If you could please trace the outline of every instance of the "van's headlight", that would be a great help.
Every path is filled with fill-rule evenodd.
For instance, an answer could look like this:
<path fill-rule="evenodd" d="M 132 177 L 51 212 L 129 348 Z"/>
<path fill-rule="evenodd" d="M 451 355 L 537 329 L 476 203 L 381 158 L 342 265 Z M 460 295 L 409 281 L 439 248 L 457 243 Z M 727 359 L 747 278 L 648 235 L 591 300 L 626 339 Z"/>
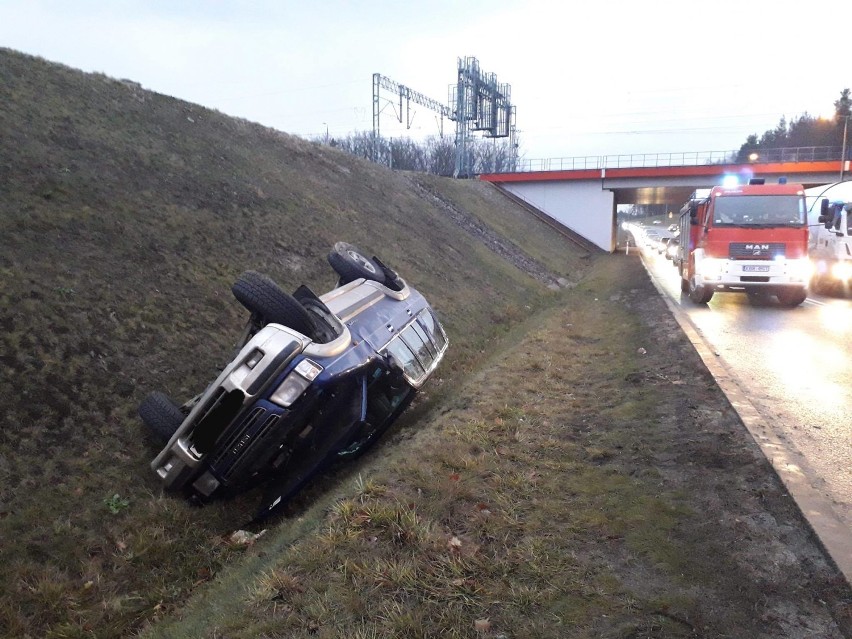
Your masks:
<path fill-rule="evenodd" d="M 316 363 L 308 359 L 303 359 L 286 377 L 271 396 L 270 401 L 283 407 L 288 407 L 302 395 L 312 382 L 323 369 Z"/>
<path fill-rule="evenodd" d="M 852 262 L 848 261 L 836 262 L 832 267 L 831 272 L 833 278 L 844 282 L 852 280 Z"/>
<path fill-rule="evenodd" d="M 791 279 L 799 281 L 805 281 L 811 278 L 813 267 L 809 259 L 805 258 L 806 259 L 792 259 L 787 261 L 787 274 Z"/>

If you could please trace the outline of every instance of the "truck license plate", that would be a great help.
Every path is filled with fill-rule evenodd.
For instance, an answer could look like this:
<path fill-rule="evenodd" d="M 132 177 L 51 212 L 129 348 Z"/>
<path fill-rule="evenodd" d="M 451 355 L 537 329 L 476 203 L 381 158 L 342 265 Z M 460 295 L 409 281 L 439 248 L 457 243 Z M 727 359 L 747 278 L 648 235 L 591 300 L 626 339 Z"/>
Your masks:
<path fill-rule="evenodd" d="M 768 272 L 770 267 L 767 265 L 743 265 L 743 272 Z"/>

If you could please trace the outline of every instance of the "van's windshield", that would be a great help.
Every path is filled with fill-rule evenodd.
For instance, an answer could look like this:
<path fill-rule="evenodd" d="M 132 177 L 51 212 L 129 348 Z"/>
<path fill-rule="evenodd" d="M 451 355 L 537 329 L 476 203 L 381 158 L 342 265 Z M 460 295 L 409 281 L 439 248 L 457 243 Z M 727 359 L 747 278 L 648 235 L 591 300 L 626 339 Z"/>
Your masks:
<path fill-rule="evenodd" d="M 778 226 L 801 227 L 806 225 L 805 201 L 803 197 L 795 195 L 751 195 L 747 196 L 717 196 L 714 200 L 713 226 L 744 227 Z"/>

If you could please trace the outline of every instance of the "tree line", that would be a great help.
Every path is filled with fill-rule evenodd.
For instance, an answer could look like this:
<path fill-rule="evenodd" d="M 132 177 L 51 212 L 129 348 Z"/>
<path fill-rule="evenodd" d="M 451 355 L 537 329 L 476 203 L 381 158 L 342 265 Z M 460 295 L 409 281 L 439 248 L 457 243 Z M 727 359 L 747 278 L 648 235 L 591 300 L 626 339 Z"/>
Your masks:
<path fill-rule="evenodd" d="M 849 87 L 841 91 L 840 98 L 834 102 L 835 114 L 833 119 L 817 118 L 806 113 L 788 122 L 783 115 L 776 127 L 763 133 L 759 138 L 757 134 L 749 135 L 737 153 L 735 161 L 746 162 L 753 153 L 760 154 L 772 149 L 795 147 L 827 147 L 834 157 L 824 159 L 838 159 L 845 146 L 846 157 L 850 158 L 849 142 L 843 138 L 852 136 L 852 126 L 847 126 L 852 112 L 852 98 Z"/>
<path fill-rule="evenodd" d="M 848 88 L 841 90 L 840 97 L 834 102 L 835 114 L 833 119 L 818 118 L 806 113 L 788 122 L 783 115 L 777 126 L 760 134 L 751 134 L 729 161 L 742 163 L 748 162 L 754 153 L 764 158 L 773 157 L 771 150 L 800 147 L 818 147 L 828 155 L 824 159 L 839 159 L 844 152 L 847 159 L 852 159 L 852 124 L 852 92 Z M 357 132 L 346 136 L 331 139 L 316 137 L 312 141 L 328 144 L 352 154 L 384 165 L 393 169 L 425 172 L 447 177 L 456 175 L 456 145 L 454 136 L 431 136 L 420 142 L 407 138 L 389 138 L 374 136 L 372 132 Z M 514 171 L 517 163 L 517 139 L 514 149 L 507 138 L 471 138 L 467 140 L 463 177 L 484 173 Z"/>
<path fill-rule="evenodd" d="M 326 143 L 356 156 L 380 163 L 393 169 L 425 172 L 447 177 L 453 176 L 456 168 L 456 146 L 454 136 L 432 136 L 419 143 L 409 138 L 387 138 L 374 135 L 370 132 L 359 132 L 343 137 L 329 139 L 313 138 L 317 142 Z M 466 145 L 467 154 L 464 173 L 471 175 L 483 173 L 512 171 L 515 167 L 516 157 L 507 138 L 469 138 Z"/>

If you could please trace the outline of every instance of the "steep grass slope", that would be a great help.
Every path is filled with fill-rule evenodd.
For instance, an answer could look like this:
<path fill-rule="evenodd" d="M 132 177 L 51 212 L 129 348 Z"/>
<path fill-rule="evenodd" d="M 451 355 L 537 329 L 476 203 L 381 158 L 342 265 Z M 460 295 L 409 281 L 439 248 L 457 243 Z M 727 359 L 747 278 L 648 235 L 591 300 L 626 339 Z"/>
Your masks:
<path fill-rule="evenodd" d="M 0 411 L 3 427 L 0 433 L 0 625 L 12 636 L 117 636 L 168 607 L 240 550 L 215 541 L 244 521 L 253 503 L 241 499 L 199 510 L 162 494 L 147 465 L 156 451 L 135 413 L 140 399 L 151 389 L 166 389 L 181 401 L 202 389 L 228 358 L 245 315 L 230 293 L 230 284 L 246 268 L 267 272 L 289 289 L 304 282 L 322 293 L 335 279 L 324 257 L 336 239 L 350 241 L 395 267 L 434 303 L 452 339 L 452 348 L 429 395 L 440 398 L 454 379 L 475 368 L 489 344 L 519 320 L 550 303 L 559 295 L 546 285 L 558 278 L 576 280 L 586 262 L 542 225 L 530 222 L 512 242 L 546 277 L 537 279 L 502 257 L 448 216 L 448 203 L 484 227 L 513 218 L 513 206 L 484 184 L 430 180 L 431 197 L 412 185 L 412 178 L 324 147 L 140 88 L 133 83 L 85 73 L 0 49 Z"/>
<path fill-rule="evenodd" d="M 0 609 L 0 637 L 211 637 L 729 637 L 835 639 L 852 636 L 852 594 L 817 543 L 765 459 L 666 310 L 635 256 L 587 256 L 483 184 L 393 172 L 336 151 L 120 82 L 0 49 Z M 347 240 L 385 259 L 430 299 L 447 327 L 452 348 L 415 406 L 372 454 L 317 479 L 251 548 L 230 540 L 254 510 L 253 494 L 197 509 L 161 491 L 147 464 L 157 451 L 135 413 L 140 399 L 151 389 L 166 389 L 180 400 L 199 392 L 227 360 L 246 315 L 228 290 L 241 270 L 264 270 L 290 289 L 303 282 L 320 292 L 335 280 L 324 256 L 336 240 Z"/>

